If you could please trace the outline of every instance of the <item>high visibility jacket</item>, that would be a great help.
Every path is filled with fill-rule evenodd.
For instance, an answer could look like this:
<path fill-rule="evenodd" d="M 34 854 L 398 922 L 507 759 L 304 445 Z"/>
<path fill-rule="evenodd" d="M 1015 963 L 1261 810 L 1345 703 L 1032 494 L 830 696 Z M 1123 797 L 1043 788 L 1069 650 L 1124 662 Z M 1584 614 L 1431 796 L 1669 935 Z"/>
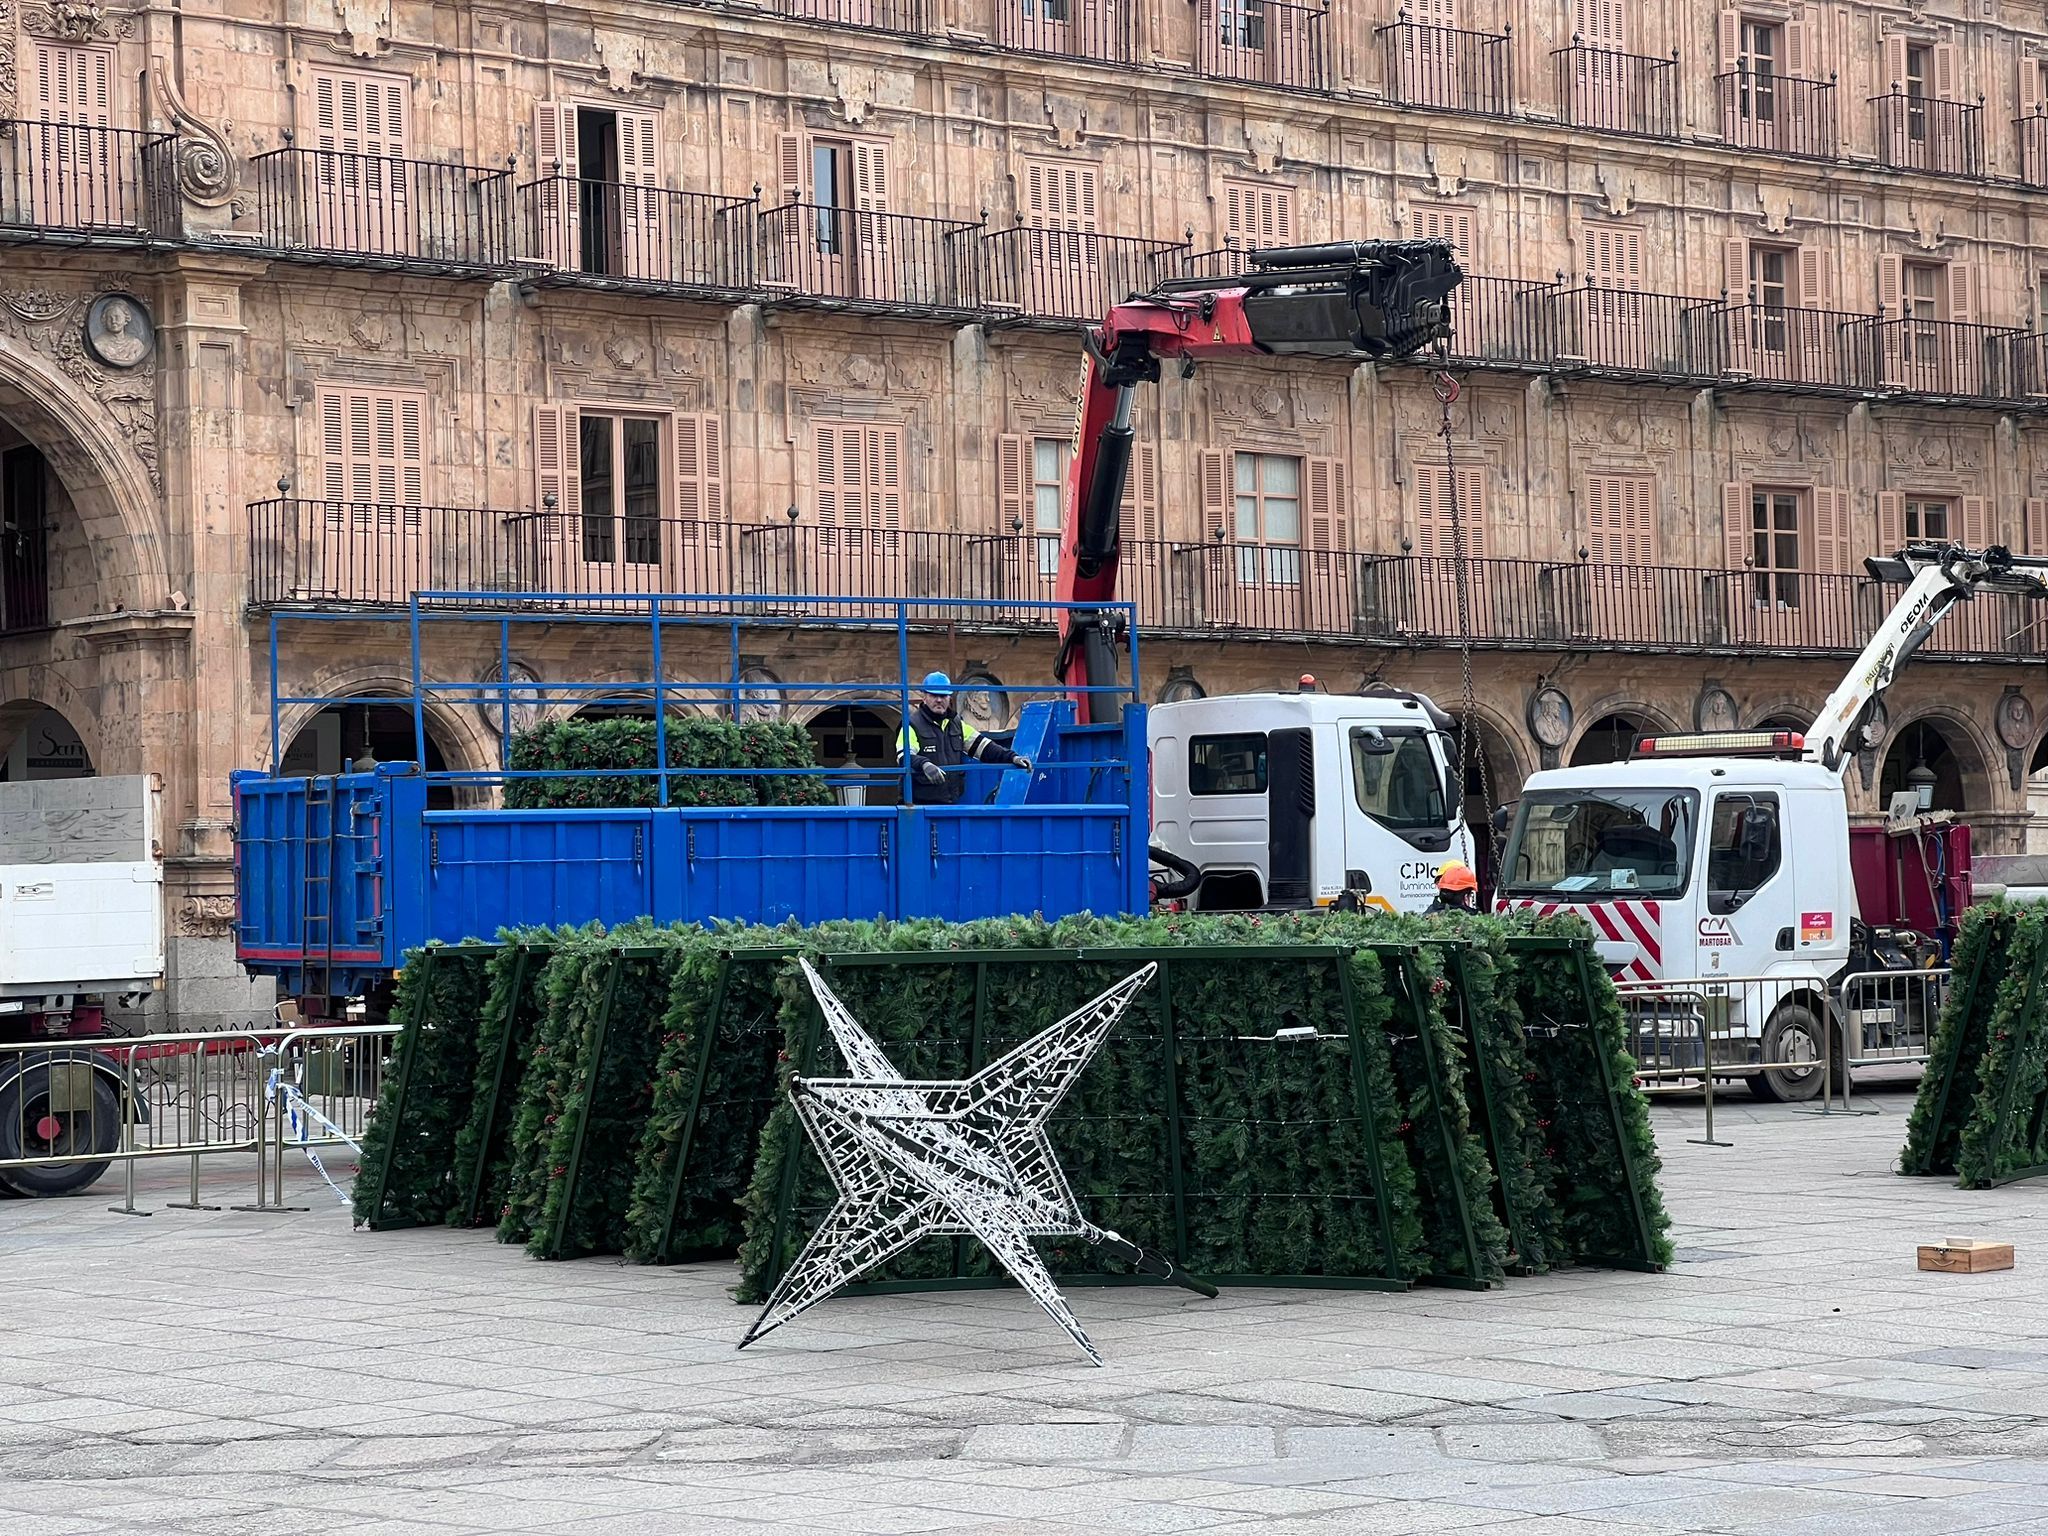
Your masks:
<path fill-rule="evenodd" d="M 960 770 L 968 759 L 1004 764 L 1015 761 L 1015 755 L 1008 747 L 984 735 L 954 712 L 938 718 L 930 713 L 921 701 L 914 703 L 898 739 L 899 760 L 910 763 L 914 804 L 955 804 L 964 790 L 964 775 Z M 927 762 L 935 763 L 948 774 L 942 783 L 927 783 L 921 771 Z"/>

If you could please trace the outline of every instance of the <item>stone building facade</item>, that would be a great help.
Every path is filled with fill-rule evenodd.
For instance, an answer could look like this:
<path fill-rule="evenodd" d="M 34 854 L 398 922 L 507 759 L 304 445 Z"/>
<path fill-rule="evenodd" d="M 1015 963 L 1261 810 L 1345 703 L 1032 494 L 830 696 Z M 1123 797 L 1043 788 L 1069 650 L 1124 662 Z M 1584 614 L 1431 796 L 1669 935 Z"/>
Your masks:
<path fill-rule="evenodd" d="M 406 628 L 377 618 L 418 590 L 957 595 L 1011 605 L 1046 598 L 1085 318 L 1160 277 L 1236 271 L 1260 244 L 1424 236 L 1453 241 L 1471 277 L 1457 300 L 1450 435 L 1426 369 L 1296 361 L 1208 367 L 1143 399 L 1124 577 L 1142 625 L 1145 695 L 1384 678 L 1456 701 L 1468 642 L 1493 799 L 1540 765 L 1610 755 L 1632 730 L 1808 719 L 1885 603 L 1859 562 L 1909 536 L 2047 550 L 2048 16 L 2033 0 L 1331 0 L 841 0 L 513 5 L 320 0 L 127 6 L 103 0 L 11 0 L 0 12 L 0 737 L 10 771 L 159 771 L 174 807 L 171 908 L 186 978 L 220 977 L 232 925 L 230 770 L 272 763 L 270 626 L 283 636 L 278 754 L 294 770 L 412 753 L 411 731 L 370 702 L 407 682 Z M 2048 700 L 2039 620 L 2002 600 L 1955 619 L 1891 698 L 1886 741 L 1851 773 L 1861 815 L 1923 764 L 1992 850 L 2022 846 Z M 748 705 L 821 720 L 828 756 L 881 752 L 886 709 L 858 717 L 814 684 L 891 672 L 894 657 L 777 629 L 748 633 Z M 1052 650 L 1040 613 L 1001 605 L 917 636 L 918 658 L 1009 688 L 1045 680 Z M 645 679 L 631 644 L 572 615 L 520 630 L 521 675 Z M 451 769 L 496 767 L 496 737 L 468 703 L 428 712 L 429 755 Z M 668 677 L 715 683 L 734 657 L 709 631 L 669 648 Z M 427 664 L 451 680 L 491 665 L 489 639 L 461 634 Z"/>

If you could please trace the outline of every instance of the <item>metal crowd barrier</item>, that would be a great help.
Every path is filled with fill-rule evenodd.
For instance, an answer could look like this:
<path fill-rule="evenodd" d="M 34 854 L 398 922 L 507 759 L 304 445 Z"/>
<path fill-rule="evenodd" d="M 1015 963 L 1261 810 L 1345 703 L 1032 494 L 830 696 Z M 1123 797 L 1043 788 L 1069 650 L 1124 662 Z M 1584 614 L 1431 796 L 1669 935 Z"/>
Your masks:
<path fill-rule="evenodd" d="M 201 1202 L 202 1157 L 225 1153 L 255 1154 L 256 1201 L 237 1210 L 281 1210 L 286 1144 L 319 1148 L 359 1140 L 380 1092 L 396 1024 L 261 1029 L 0 1043 L 0 1151 L 0 1185 L 21 1193 L 69 1193 L 93 1186 L 113 1163 L 122 1166 L 123 1214 L 148 1215 L 135 1206 L 135 1167 L 143 1159 L 190 1158 L 189 1200 L 171 1204 L 172 1209 L 219 1209 Z M 269 1092 L 274 1069 L 312 1111 L 304 1139 L 289 1134 L 286 1096 Z"/>
<path fill-rule="evenodd" d="M 1947 997 L 1952 972 L 1946 968 L 1911 971 L 1883 971 L 1851 973 L 1840 984 L 1841 1015 L 1848 1042 L 1845 1063 L 1848 1068 L 1873 1065 L 1924 1064 L 1930 1060 L 1935 1028 Z"/>

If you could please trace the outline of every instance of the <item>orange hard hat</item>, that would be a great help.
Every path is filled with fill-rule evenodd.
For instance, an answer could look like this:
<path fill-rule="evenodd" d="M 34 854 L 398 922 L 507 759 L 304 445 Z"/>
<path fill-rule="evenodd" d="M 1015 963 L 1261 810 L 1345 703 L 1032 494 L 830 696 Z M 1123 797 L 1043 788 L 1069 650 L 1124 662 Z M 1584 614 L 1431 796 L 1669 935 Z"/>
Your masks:
<path fill-rule="evenodd" d="M 1469 865 L 1453 859 L 1445 863 L 1438 872 L 1437 883 L 1439 889 L 1447 891 L 1476 891 L 1478 886 L 1476 874 Z"/>

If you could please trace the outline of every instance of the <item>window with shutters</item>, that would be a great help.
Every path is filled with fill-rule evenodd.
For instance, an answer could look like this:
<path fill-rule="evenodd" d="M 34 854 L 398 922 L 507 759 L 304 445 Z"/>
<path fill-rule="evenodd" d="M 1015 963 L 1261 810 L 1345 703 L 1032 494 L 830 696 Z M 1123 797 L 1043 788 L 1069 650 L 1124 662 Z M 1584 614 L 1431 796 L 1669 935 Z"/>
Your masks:
<path fill-rule="evenodd" d="M 536 152 L 544 173 L 566 182 L 574 208 L 565 245 L 574 268 L 595 274 L 639 277 L 664 276 L 670 271 L 666 201 L 662 192 L 660 120 L 655 112 L 575 103 L 546 102 L 537 107 Z"/>
<path fill-rule="evenodd" d="M 1584 307 L 1585 323 L 1590 333 L 1578 341 L 1588 357 L 1633 358 L 1644 316 L 1643 300 L 1633 297 L 1645 288 L 1642 230 L 1633 227 L 1614 225 L 1586 225 L 1583 230 L 1586 280 L 1590 292 Z"/>
<path fill-rule="evenodd" d="M 1454 472 L 1442 462 L 1417 463 L 1412 474 L 1417 496 L 1413 553 L 1424 560 L 1455 560 L 1461 544 L 1466 560 L 1477 560 L 1487 556 L 1485 468 L 1477 465 L 1459 465 Z"/>
<path fill-rule="evenodd" d="M 1068 439 L 1053 437 L 1037 437 L 1031 443 L 1031 524 L 1035 537 L 1039 572 L 1044 576 L 1055 576 L 1059 569 L 1064 496 L 1069 462 L 1070 445 Z"/>
<path fill-rule="evenodd" d="M 1295 225 L 1295 188 L 1263 181 L 1228 179 L 1223 182 L 1224 246 L 1230 249 L 1262 249 L 1293 244 Z"/>
<path fill-rule="evenodd" d="M 1586 483 L 1586 546 L 1591 563 L 1613 567 L 1647 567 L 1657 563 L 1654 481 L 1644 474 L 1603 474 L 1589 476 Z"/>
<path fill-rule="evenodd" d="M 892 193 L 889 146 L 886 141 L 793 133 L 780 136 L 779 159 L 783 211 L 778 218 L 780 236 L 766 247 L 771 282 L 809 292 L 845 297 L 894 298 L 900 287 L 894 228 L 889 216 Z"/>
<path fill-rule="evenodd" d="M 661 526 L 666 504 L 666 476 L 663 469 L 663 418 L 581 410 L 578 414 L 576 438 L 576 482 L 581 558 L 593 564 L 658 565 L 661 561 Z"/>
<path fill-rule="evenodd" d="M 299 189 L 312 198 L 307 231 L 313 245 L 378 254 L 410 254 L 414 243 L 411 212 L 409 77 L 361 71 L 321 69 L 312 73 L 315 158 L 309 187 Z"/>
<path fill-rule="evenodd" d="M 1573 33 L 1575 40 L 1590 48 L 1622 52 L 1629 52 L 1628 12 L 1623 0 L 1573 0 Z"/>
<path fill-rule="evenodd" d="M 1802 513 L 1807 493 L 1801 490 L 1755 487 L 1750 498 L 1750 552 L 1752 599 L 1758 606 L 1797 608 L 1801 600 L 1800 573 L 1805 569 Z"/>
<path fill-rule="evenodd" d="M 316 393 L 315 408 L 320 431 L 320 483 L 330 522 L 417 527 L 424 498 L 426 396 L 419 392 L 322 386 Z"/>
<path fill-rule="evenodd" d="M 1903 501 L 1903 536 L 1906 542 L 1920 541 L 1947 542 L 1950 537 L 1952 505 L 1946 499 L 1925 499 L 1908 497 Z"/>
<path fill-rule="evenodd" d="M 893 552 L 903 521 L 903 434 L 901 426 L 818 421 L 814 426 L 816 513 L 822 548 L 886 547 Z"/>
<path fill-rule="evenodd" d="M 1270 453 L 1238 452 L 1233 455 L 1234 494 L 1232 535 L 1243 547 L 1238 552 L 1238 579 L 1246 585 L 1298 586 L 1300 582 L 1300 548 L 1302 540 L 1303 461 L 1298 456 Z"/>
<path fill-rule="evenodd" d="M 1438 205 L 1419 205 L 1411 210 L 1415 238 L 1444 241 L 1452 246 L 1461 267 L 1470 273 L 1477 265 L 1476 242 L 1476 212 L 1470 208 Z"/>
<path fill-rule="evenodd" d="M 18 128 L 19 190 L 31 223 L 68 227 L 123 225 L 133 221 L 139 210 L 131 206 L 131 176 L 123 155 L 116 151 L 112 134 L 114 55 L 111 48 L 69 45 L 36 40 L 30 42 L 32 95 L 24 114 L 33 121 Z"/>

